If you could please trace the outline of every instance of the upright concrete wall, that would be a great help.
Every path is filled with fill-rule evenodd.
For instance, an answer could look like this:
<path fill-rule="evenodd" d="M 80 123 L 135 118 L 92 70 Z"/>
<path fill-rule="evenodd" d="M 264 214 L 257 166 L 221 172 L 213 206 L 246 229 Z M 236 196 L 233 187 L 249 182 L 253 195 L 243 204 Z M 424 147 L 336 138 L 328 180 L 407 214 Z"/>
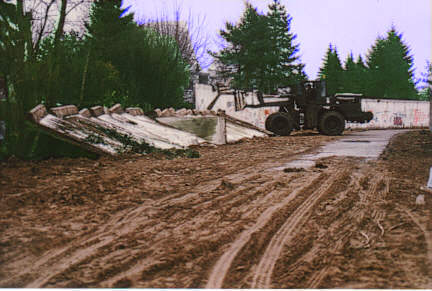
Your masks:
<path fill-rule="evenodd" d="M 429 128 L 431 132 L 432 130 L 432 73 L 431 71 L 428 77 L 429 89 L 429 101 L 430 105 L 429 124 Z"/>
<path fill-rule="evenodd" d="M 347 123 L 347 127 L 356 128 L 393 128 L 432 127 L 430 115 L 432 112 L 430 102 L 426 101 L 396 100 L 390 100 L 362 99 L 362 111 L 370 111 L 375 115 L 371 122 L 365 124 Z M 239 111 L 235 111 L 234 96 L 226 94 L 219 97 L 213 108 L 215 110 L 221 109 L 226 111 L 226 114 L 250 123 L 263 129 L 265 120 L 269 114 L 278 111 L 279 107 L 249 108 Z M 205 110 L 209 104 L 213 101 L 218 92 L 213 91 L 211 86 L 203 84 L 196 84 L 195 90 L 196 96 L 196 108 L 199 110 Z M 255 94 L 250 93 L 245 96 L 246 104 L 259 104 Z"/>
<path fill-rule="evenodd" d="M 363 124 L 348 124 L 346 125 L 355 128 L 406 128 L 427 127 L 429 126 L 430 104 L 428 101 L 395 100 L 372 99 L 362 99 L 362 111 L 371 111 L 374 115 L 374 117 L 369 123 Z"/>
<path fill-rule="evenodd" d="M 431 132 L 432 130 L 432 96 L 429 96 L 430 100 L 429 102 L 430 106 L 429 122 L 429 128 Z"/>

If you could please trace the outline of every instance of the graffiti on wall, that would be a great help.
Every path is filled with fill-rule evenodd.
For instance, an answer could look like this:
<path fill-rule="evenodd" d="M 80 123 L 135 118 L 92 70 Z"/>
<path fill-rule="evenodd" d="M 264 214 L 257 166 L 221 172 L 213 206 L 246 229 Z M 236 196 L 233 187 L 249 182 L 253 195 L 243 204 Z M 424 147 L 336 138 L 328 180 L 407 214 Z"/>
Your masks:
<path fill-rule="evenodd" d="M 396 126 L 400 127 L 404 127 L 404 120 L 406 119 L 407 115 L 403 113 L 393 113 L 392 115 L 393 121 L 393 125 Z"/>
<path fill-rule="evenodd" d="M 413 112 L 413 125 L 416 126 L 422 125 L 424 124 L 428 124 L 429 118 L 429 116 L 424 112 L 418 109 L 414 109 Z"/>
<path fill-rule="evenodd" d="M 362 125 L 354 125 L 353 127 L 389 128 L 396 127 L 406 128 L 411 127 L 424 127 L 428 126 L 429 120 L 429 102 L 414 101 L 410 102 L 393 101 L 379 102 L 371 100 L 361 100 L 365 102 L 365 111 L 370 111 L 374 114 L 374 118 L 369 123 Z"/>
<path fill-rule="evenodd" d="M 394 119 L 393 125 L 398 126 L 404 127 L 403 126 L 403 121 L 402 117 L 398 116 L 395 116 Z"/>

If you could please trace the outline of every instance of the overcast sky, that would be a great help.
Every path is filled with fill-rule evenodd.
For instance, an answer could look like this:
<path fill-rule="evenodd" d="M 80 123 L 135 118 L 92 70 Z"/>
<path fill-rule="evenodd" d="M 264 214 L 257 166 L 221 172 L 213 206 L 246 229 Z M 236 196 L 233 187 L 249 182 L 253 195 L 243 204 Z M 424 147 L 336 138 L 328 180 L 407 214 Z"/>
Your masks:
<path fill-rule="evenodd" d="M 306 64 L 305 71 L 311 79 L 316 77 L 326 51 L 330 43 L 337 47 L 342 63 L 351 51 L 356 59 L 360 53 L 363 59 L 378 36 L 384 36 L 393 24 L 403 36 L 403 40 L 411 49 L 411 53 L 414 57 L 415 74 L 418 79 L 421 72 L 425 72 L 426 60 L 432 60 L 432 9 L 431 0 L 281 0 L 282 4 L 286 7 L 288 13 L 292 16 L 291 31 L 297 35 L 297 41 L 300 45 L 300 51 L 301 61 Z M 135 20 L 155 18 L 163 13 L 171 15 L 175 7 L 181 7 L 185 20 L 190 12 L 194 18 L 198 17 L 205 18 L 205 31 L 211 39 L 210 50 L 218 50 L 218 31 L 223 28 L 226 21 L 236 23 L 240 18 L 244 10 L 244 0 L 123 0 L 123 7 L 131 6 L 130 11 L 135 12 Z M 249 0 L 260 12 L 266 12 L 268 4 L 272 2 L 271 0 Z"/>

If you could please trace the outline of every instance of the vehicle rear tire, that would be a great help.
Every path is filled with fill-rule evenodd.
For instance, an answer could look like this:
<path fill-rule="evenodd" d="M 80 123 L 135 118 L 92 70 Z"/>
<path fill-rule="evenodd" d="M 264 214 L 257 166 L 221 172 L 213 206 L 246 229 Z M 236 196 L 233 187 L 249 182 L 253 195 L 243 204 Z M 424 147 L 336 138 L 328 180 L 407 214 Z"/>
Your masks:
<path fill-rule="evenodd" d="M 266 129 L 278 135 L 282 136 L 286 136 L 290 135 L 291 131 L 293 130 L 294 124 L 292 118 L 289 113 L 283 112 L 277 112 L 268 116 L 266 120 L 265 125 Z"/>
<path fill-rule="evenodd" d="M 319 121 L 318 128 L 319 132 L 323 134 L 333 136 L 337 135 L 341 135 L 345 128 L 345 120 L 343 116 L 343 115 L 338 112 L 334 111 L 326 111 L 321 117 Z"/>

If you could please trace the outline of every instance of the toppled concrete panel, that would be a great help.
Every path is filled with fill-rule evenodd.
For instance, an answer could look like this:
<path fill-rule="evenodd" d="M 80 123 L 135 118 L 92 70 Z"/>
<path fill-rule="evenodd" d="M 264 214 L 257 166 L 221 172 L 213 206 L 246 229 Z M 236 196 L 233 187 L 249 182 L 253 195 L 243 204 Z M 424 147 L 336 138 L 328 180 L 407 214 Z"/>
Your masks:
<path fill-rule="evenodd" d="M 45 106 L 41 104 L 34 108 L 29 112 L 31 120 L 37 123 L 39 123 L 41 119 L 45 117 L 48 113 Z"/>
<path fill-rule="evenodd" d="M 116 104 L 114 105 L 109 109 L 109 113 L 113 113 L 120 114 L 124 112 L 120 104 Z"/>
<path fill-rule="evenodd" d="M 167 126 L 158 123 L 152 119 L 140 114 L 143 110 L 139 109 L 129 110 L 132 114 L 126 113 L 116 114 L 118 113 L 105 114 L 105 108 L 98 106 L 92 107 L 90 110 L 84 109 L 79 112 L 76 110 L 77 114 L 69 115 L 60 113 L 59 116 L 65 116 L 62 118 L 48 113 L 44 105 L 39 105 L 29 112 L 31 119 L 40 126 L 54 135 L 93 152 L 100 154 L 105 154 L 114 155 L 124 151 L 130 144 L 129 140 L 139 143 L 145 142 L 151 146 L 162 149 L 183 148 L 193 145 L 198 145 L 207 141 L 190 133 L 186 132 Z M 111 111 L 121 111 L 117 108 L 111 108 Z M 67 107 L 71 110 L 72 107 Z"/>
<path fill-rule="evenodd" d="M 216 131 L 214 143 L 218 145 L 225 144 L 227 143 L 227 130 L 226 119 L 222 116 L 218 116 L 217 119 Z"/>
<path fill-rule="evenodd" d="M 144 113 L 142 109 L 138 107 L 133 107 L 135 108 L 126 108 L 126 113 L 127 113 L 133 116 L 139 116 L 144 115 Z"/>
<path fill-rule="evenodd" d="M 250 129 L 252 131 L 249 131 L 252 135 L 248 137 L 250 138 L 254 136 L 266 136 L 273 135 L 273 133 L 249 123 L 239 119 L 235 118 L 232 116 L 225 114 L 222 110 L 222 113 L 227 120 L 227 121 L 240 127 L 242 127 Z"/>
<path fill-rule="evenodd" d="M 153 111 L 156 113 L 157 117 L 161 117 L 162 113 L 162 111 L 158 108 Z"/>
<path fill-rule="evenodd" d="M 176 116 L 183 116 L 187 115 L 187 110 L 184 108 L 177 110 L 175 113 Z"/>
<path fill-rule="evenodd" d="M 49 114 L 44 105 L 39 105 L 30 111 L 30 117 L 37 124 L 60 138 L 97 153 L 114 155 L 132 148 L 140 148 L 146 146 L 143 142 L 151 146 L 162 149 L 183 148 L 193 145 L 198 145 L 209 142 L 218 145 L 244 138 L 250 138 L 256 136 L 266 136 L 267 132 L 258 129 L 251 125 L 228 116 L 221 112 L 217 115 L 212 111 L 195 112 L 202 115 L 193 115 L 193 110 L 181 109 L 176 113 L 172 107 L 161 112 L 171 116 L 157 118 L 157 121 L 145 116 L 141 108 L 127 108 L 125 112 L 118 103 L 109 109 L 101 106 L 95 106 L 89 109 L 83 109 L 78 112 L 77 107 L 72 105 L 53 108 L 50 111 L 56 114 Z"/>
<path fill-rule="evenodd" d="M 271 135 L 272 133 L 245 122 L 226 115 L 222 111 L 220 114 L 216 115 L 209 111 L 199 112 L 206 115 L 187 116 L 181 117 L 177 116 L 173 117 L 160 117 L 156 119 L 160 122 L 194 134 L 212 143 L 220 145 L 229 142 L 234 142 L 243 138 L 264 137 Z"/>
<path fill-rule="evenodd" d="M 219 124 L 220 121 L 217 116 L 190 116 L 180 117 L 174 116 L 176 117 L 160 117 L 156 119 L 161 123 L 165 124 L 184 131 L 191 133 L 212 143 L 219 144 L 223 144 L 222 142 L 226 133 L 224 131 L 224 126 Z"/>
<path fill-rule="evenodd" d="M 169 109 L 165 109 L 160 113 L 160 117 L 170 117 L 174 116 Z"/>
<path fill-rule="evenodd" d="M 38 120 L 34 118 L 33 119 L 37 124 L 49 132 L 57 136 L 61 139 L 65 139 L 72 143 L 91 151 L 100 154 L 107 154 L 112 155 L 117 153 L 121 149 L 122 145 L 121 143 L 108 137 L 102 132 L 94 130 L 94 128 L 88 127 L 78 122 L 63 119 L 51 114 L 47 114 Z M 36 113 L 36 116 L 41 116 L 41 112 L 46 111 L 45 106 L 39 105 L 30 112 Z"/>
<path fill-rule="evenodd" d="M 88 118 L 92 117 L 91 116 L 90 110 L 86 108 L 85 108 L 81 110 L 80 109 L 79 114 L 82 116 Z"/>
<path fill-rule="evenodd" d="M 137 139 L 142 140 L 155 147 L 163 149 L 187 147 L 193 145 L 198 145 L 205 142 L 205 140 L 200 138 L 195 135 L 173 128 L 162 125 L 147 117 L 143 116 L 135 116 L 125 113 L 120 115 L 116 114 L 109 115 L 105 114 L 91 120 L 98 123 L 103 122 L 110 125 L 120 132 L 127 134 Z"/>
<path fill-rule="evenodd" d="M 103 114 L 105 114 L 104 108 L 101 106 L 93 106 L 95 107 L 91 107 L 90 110 L 91 114 L 95 117 L 97 117 Z"/>
<path fill-rule="evenodd" d="M 50 109 L 57 117 L 61 118 L 72 115 L 78 114 L 78 108 L 74 105 L 67 105 L 65 106 L 55 107 Z"/>
<path fill-rule="evenodd" d="M 257 130 L 246 127 L 241 126 L 237 124 L 227 121 L 227 126 L 226 124 L 227 130 L 227 141 L 228 143 L 237 141 L 244 138 L 263 137 L 269 136 L 267 134 Z"/>

